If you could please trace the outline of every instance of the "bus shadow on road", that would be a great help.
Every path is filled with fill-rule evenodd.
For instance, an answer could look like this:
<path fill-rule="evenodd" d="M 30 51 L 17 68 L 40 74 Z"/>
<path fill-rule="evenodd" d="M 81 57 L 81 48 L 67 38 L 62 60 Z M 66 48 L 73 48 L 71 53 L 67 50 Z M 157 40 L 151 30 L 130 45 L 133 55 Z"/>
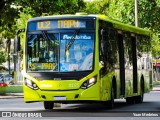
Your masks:
<path fill-rule="evenodd" d="M 62 104 L 62 106 L 60 107 L 55 107 L 54 109 L 50 110 L 39 110 L 36 112 L 40 112 L 45 116 L 49 116 L 51 115 L 55 117 L 124 117 L 133 116 L 133 113 L 153 113 L 151 112 L 155 113 L 160 111 L 160 107 L 154 108 L 156 107 L 156 103 L 152 102 L 145 102 L 137 104 L 128 104 L 125 102 L 119 101 L 121 102 L 115 102 L 115 105 L 113 109 L 105 109 L 103 105 L 98 103 L 92 104 Z M 154 105 L 153 106 L 153 107 L 150 106 Z"/>
<path fill-rule="evenodd" d="M 93 112 L 91 113 L 97 112 L 95 113 L 100 112 L 121 112 L 125 111 L 123 112 L 129 111 L 133 112 L 132 106 L 136 112 L 137 111 L 142 110 L 138 108 L 141 108 L 139 107 L 144 108 L 141 106 L 144 106 L 144 104 L 148 104 L 150 103 L 146 102 L 138 104 L 127 104 L 124 100 L 122 103 L 122 101 L 120 102 L 115 102 L 115 105 L 113 109 L 108 109 L 106 105 L 106 108 L 103 104 L 99 103 L 82 104 L 62 104 L 61 107 L 57 107 L 52 110 L 43 110 L 49 112 L 54 112 L 52 111 L 57 112 Z"/>

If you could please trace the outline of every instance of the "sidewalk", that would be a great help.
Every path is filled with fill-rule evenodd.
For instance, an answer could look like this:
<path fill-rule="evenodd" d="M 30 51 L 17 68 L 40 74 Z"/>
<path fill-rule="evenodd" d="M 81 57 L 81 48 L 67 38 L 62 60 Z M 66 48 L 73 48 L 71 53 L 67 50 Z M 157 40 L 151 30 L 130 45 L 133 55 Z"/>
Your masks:
<path fill-rule="evenodd" d="M 160 91 L 160 85 L 155 85 L 157 86 L 154 86 L 152 90 L 155 91 Z"/>
<path fill-rule="evenodd" d="M 4 95 L 0 95 L 0 99 L 6 99 L 19 98 L 23 98 L 23 93 L 7 93 Z"/>

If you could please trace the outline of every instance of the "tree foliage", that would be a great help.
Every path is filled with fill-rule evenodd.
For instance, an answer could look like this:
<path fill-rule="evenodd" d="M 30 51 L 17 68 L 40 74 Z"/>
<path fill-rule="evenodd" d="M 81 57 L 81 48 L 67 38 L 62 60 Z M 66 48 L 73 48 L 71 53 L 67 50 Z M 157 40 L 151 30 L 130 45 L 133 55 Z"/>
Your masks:
<path fill-rule="evenodd" d="M 1 64 L 6 61 L 6 53 L 5 53 L 2 51 L 0 51 L 0 64 Z"/>
<path fill-rule="evenodd" d="M 95 0 L 92 2 L 86 2 L 86 3 L 82 0 L 1 0 L 0 3 L 0 34 L 5 38 L 14 38 L 15 34 L 15 31 L 19 28 L 25 28 L 28 18 L 33 17 L 45 15 L 64 14 L 73 14 L 81 11 L 86 12 L 89 14 L 104 14 L 110 17 L 111 18 L 118 20 L 124 23 L 134 25 L 135 21 L 134 12 L 134 0 Z M 160 57 L 160 51 L 157 46 L 160 46 L 159 39 L 160 39 L 158 34 L 159 32 L 160 26 L 159 21 L 160 23 L 160 0 L 138 0 L 138 12 L 139 26 L 143 28 L 152 30 L 154 33 L 152 39 L 153 55 L 159 55 Z M 20 36 L 23 37 L 23 35 Z"/>
<path fill-rule="evenodd" d="M 86 4 L 82 1 L 84 0 L 1 0 L 0 3 L 0 32 L 3 36 L 4 37 L 9 38 L 13 38 L 13 37 L 15 34 L 15 30 L 17 29 L 16 22 L 20 17 L 20 13 L 23 12 L 24 14 L 27 12 L 27 14 L 29 13 L 32 17 L 45 15 L 62 14 L 71 14 L 80 11 L 85 5 Z M 27 9 L 28 11 L 26 11 Z"/>
<path fill-rule="evenodd" d="M 95 0 L 92 2 L 86 2 L 86 7 L 85 12 L 89 14 L 106 14 L 107 16 L 107 12 L 109 8 L 109 1 L 111 0 L 104 0 L 98 1 L 100 0 Z"/>
<path fill-rule="evenodd" d="M 71 14 L 76 12 L 77 11 L 78 11 L 83 8 L 85 4 L 84 4 L 83 0 L 33 0 L 35 1 L 31 0 L 16 0 L 17 5 L 22 6 L 21 9 L 27 8 L 28 9 L 32 10 L 30 14 L 33 16 L 40 16 L 44 14 L 45 13 L 46 15 L 61 14 Z"/>
<path fill-rule="evenodd" d="M 79 11 L 85 7 L 85 4 L 83 0 L 1 0 L 0 3 L 0 35 L 4 38 L 8 39 L 9 38 L 14 38 L 15 36 L 16 30 L 20 28 L 25 28 L 26 26 L 27 20 L 32 17 L 40 16 L 45 15 L 64 14 L 71 14 Z M 4 57 L 2 54 L 0 54 L 0 59 L 2 60 L 1 58 Z M 24 36 L 25 35 L 21 34 L 21 38 L 24 38 Z"/>
<path fill-rule="evenodd" d="M 100 0 L 100 2 L 97 1 L 89 2 L 87 4 L 86 12 L 89 13 L 93 13 L 93 10 L 95 13 L 104 14 L 108 16 L 113 19 L 115 19 L 127 24 L 134 25 L 135 25 L 135 12 L 134 0 L 112 0 L 114 1 L 106 0 Z M 160 36 L 158 35 L 160 28 L 160 0 L 138 0 L 138 13 L 139 27 L 150 30 L 153 32 L 152 39 L 152 53 L 153 57 L 160 56 L 160 48 L 159 50 L 160 42 Z M 106 9 L 101 9 L 101 8 L 105 8 Z M 100 6 L 102 7 L 99 7 Z"/>
<path fill-rule="evenodd" d="M 14 36 L 15 32 L 16 26 L 15 27 L 16 22 L 15 20 L 19 18 L 18 14 L 19 14 L 18 10 L 14 5 L 14 1 L 16 0 L 1 0 L 0 3 L 0 14 L 1 12 L 0 17 L 0 33 L 1 33 L 3 37 L 8 38 L 12 38 Z"/>
<path fill-rule="evenodd" d="M 125 0 L 121 1 L 115 0 L 112 2 L 110 2 L 109 7 L 108 16 L 114 19 L 116 19 L 122 22 L 127 24 L 134 25 L 134 1 L 132 0 Z"/>
<path fill-rule="evenodd" d="M 1 50 L 4 48 L 4 44 L 1 37 L 0 42 L 0 64 L 6 61 L 6 53 L 3 51 Z"/>

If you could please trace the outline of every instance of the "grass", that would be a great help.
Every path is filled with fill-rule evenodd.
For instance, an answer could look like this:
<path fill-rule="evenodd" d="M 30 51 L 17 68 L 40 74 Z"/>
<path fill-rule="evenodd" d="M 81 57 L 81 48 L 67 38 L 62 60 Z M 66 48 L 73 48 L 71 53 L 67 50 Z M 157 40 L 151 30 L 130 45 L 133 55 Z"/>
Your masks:
<path fill-rule="evenodd" d="M 22 85 L 10 85 L 6 87 L 5 92 L 6 93 L 23 93 L 23 89 Z"/>
<path fill-rule="evenodd" d="M 6 92 L 6 87 L 0 87 L 0 95 L 4 95 Z"/>

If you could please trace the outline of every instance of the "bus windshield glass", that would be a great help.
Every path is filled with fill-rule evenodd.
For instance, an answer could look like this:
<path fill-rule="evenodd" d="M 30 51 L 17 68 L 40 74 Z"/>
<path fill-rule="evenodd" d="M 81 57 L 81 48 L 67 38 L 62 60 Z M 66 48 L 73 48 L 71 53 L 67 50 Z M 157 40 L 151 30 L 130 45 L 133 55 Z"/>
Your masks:
<path fill-rule="evenodd" d="M 93 70 L 93 63 L 94 43 L 94 33 L 90 32 L 86 32 L 84 33 L 79 30 L 76 30 L 72 32 L 55 33 L 46 31 L 40 31 L 35 34 L 36 33 L 28 33 L 27 38 L 27 60 L 28 62 L 27 67 L 27 71 L 31 71 L 54 72 L 63 72 L 80 71 Z"/>

